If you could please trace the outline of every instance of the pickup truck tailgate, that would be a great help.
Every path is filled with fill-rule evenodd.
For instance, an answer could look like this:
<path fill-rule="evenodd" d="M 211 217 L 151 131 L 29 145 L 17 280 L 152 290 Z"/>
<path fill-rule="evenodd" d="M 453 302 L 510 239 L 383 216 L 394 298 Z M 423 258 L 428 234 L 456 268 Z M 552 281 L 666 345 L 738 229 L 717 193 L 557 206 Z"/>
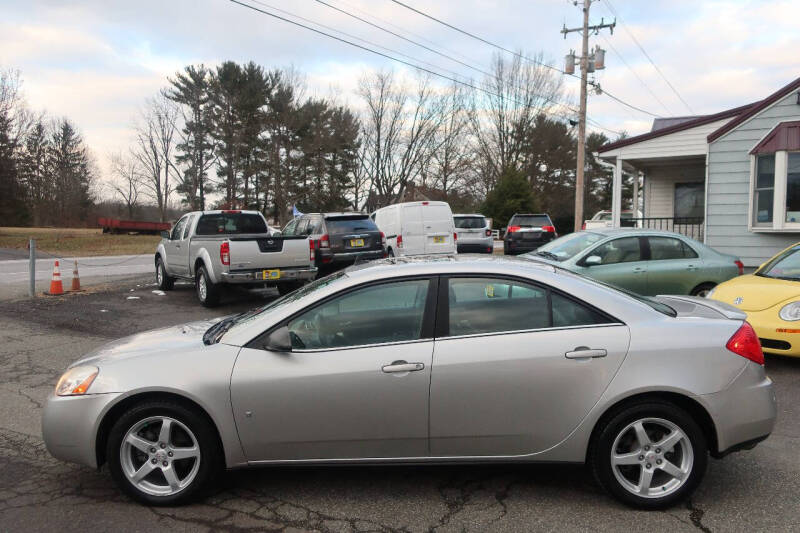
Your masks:
<path fill-rule="evenodd" d="M 229 238 L 230 256 L 230 271 L 241 270 L 308 267 L 311 263 L 309 240 L 305 237 L 290 237 L 237 236 Z"/>

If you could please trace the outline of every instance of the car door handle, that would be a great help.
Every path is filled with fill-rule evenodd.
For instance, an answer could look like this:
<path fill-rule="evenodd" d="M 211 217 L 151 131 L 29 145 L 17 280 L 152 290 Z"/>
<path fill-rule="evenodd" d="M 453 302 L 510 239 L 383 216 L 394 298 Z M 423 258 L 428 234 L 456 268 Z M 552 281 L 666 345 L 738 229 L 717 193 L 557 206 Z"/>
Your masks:
<path fill-rule="evenodd" d="M 633 269 L 633 273 L 638 274 L 638 273 L 642 273 L 646 271 L 644 268 L 640 267 L 637 267 Z"/>
<path fill-rule="evenodd" d="M 388 365 L 382 366 L 382 371 L 385 373 L 398 373 L 419 371 L 425 368 L 423 363 L 409 363 L 405 361 L 399 360 L 401 361 L 395 361 Z"/>
<path fill-rule="evenodd" d="M 571 359 L 577 359 L 596 358 L 605 357 L 607 354 L 607 350 L 603 349 L 591 349 L 587 347 L 577 347 L 574 351 L 570 351 L 565 353 L 565 357 Z"/>
<path fill-rule="evenodd" d="M 179 243 L 176 243 L 176 248 L 179 248 L 177 249 L 181 248 L 181 245 Z"/>
<path fill-rule="evenodd" d="M 687 266 L 687 270 L 691 271 L 695 271 L 698 270 L 698 267 L 692 264 L 691 264 Z"/>

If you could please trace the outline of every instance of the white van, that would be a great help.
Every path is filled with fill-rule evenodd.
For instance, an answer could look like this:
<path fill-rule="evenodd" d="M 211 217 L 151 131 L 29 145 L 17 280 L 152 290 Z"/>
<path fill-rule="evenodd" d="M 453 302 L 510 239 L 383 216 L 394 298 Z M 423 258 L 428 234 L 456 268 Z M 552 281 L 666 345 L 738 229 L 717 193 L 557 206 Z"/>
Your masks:
<path fill-rule="evenodd" d="M 386 235 L 388 256 L 404 256 L 430 254 L 456 254 L 456 231 L 450 206 L 446 202 L 434 201 L 417 201 L 397 204 L 378 209 L 371 216 L 380 230 Z"/>

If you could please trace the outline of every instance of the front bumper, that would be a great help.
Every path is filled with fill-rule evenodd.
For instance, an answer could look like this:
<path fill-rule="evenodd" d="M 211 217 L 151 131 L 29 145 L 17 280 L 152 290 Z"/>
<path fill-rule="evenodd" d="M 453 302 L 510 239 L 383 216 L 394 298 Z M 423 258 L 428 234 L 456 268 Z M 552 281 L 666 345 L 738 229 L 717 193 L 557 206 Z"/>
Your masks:
<path fill-rule="evenodd" d="M 777 403 L 772 380 L 766 375 L 764 367 L 755 363 L 748 362 L 743 370 L 728 387 L 719 392 L 696 397 L 706 408 L 714 421 L 717 437 L 717 455 L 723 455 L 730 450 L 763 440 L 773 431 L 777 414 Z"/>
<path fill-rule="evenodd" d="M 263 279 L 262 274 L 263 270 L 273 270 L 271 269 L 264 269 L 229 272 L 223 272 L 221 276 L 222 283 L 235 284 L 252 284 L 270 282 L 278 283 L 284 281 L 289 281 L 310 280 L 315 278 L 317 271 L 316 267 L 308 268 L 280 268 L 280 278 L 275 280 Z"/>
<path fill-rule="evenodd" d="M 755 330 L 762 343 L 762 348 L 765 353 L 785 355 L 795 357 L 800 357 L 800 322 L 788 322 L 780 319 L 778 314 L 783 304 L 758 312 L 747 312 L 749 322 Z"/>
<path fill-rule="evenodd" d="M 42 421 L 42 436 L 47 449 L 52 456 L 60 460 L 77 463 L 95 468 L 97 467 L 96 441 L 99 425 L 107 410 L 120 393 L 108 393 L 106 394 L 89 394 L 81 396 L 51 396 L 47 401 L 43 410 Z"/>

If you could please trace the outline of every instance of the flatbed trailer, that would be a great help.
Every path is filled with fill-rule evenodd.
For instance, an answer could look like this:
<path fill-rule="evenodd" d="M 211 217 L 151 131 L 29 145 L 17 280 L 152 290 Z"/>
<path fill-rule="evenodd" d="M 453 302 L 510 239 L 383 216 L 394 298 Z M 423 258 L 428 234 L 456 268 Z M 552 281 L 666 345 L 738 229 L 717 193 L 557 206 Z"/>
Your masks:
<path fill-rule="evenodd" d="M 171 224 L 167 222 L 155 222 L 143 221 L 125 220 L 103 217 L 99 217 L 97 221 L 99 226 L 103 228 L 103 233 L 110 233 L 115 234 L 133 232 L 145 234 L 158 234 L 162 231 L 167 231 L 171 229 Z"/>

